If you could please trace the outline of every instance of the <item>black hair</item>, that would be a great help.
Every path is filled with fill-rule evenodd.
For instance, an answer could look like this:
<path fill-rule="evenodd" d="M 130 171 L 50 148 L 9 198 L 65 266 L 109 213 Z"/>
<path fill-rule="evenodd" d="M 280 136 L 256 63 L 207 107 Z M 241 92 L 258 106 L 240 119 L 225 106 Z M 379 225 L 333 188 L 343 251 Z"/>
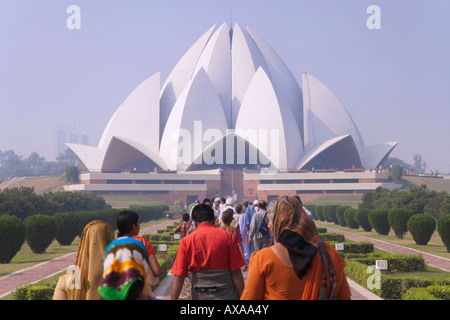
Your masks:
<path fill-rule="evenodd" d="M 212 200 L 208 198 L 206 198 L 201 202 L 204 204 L 208 204 L 206 205 L 212 206 L 213 204 Z"/>
<path fill-rule="evenodd" d="M 126 234 L 130 233 L 133 228 L 133 225 L 137 225 L 139 220 L 139 216 L 136 212 L 128 210 L 124 210 L 126 211 L 121 211 L 118 215 L 116 219 L 116 224 L 118 232 L 118 236 L 116 237 L 121 237 L 125 235 Z"/>
<path fill-rule="evenodd" d="M 242 211 L 242 205 L 238 204 L 237 204 L 235 208 L 235 210 L 237 213 L 241 213 Z"/>
<path fill-rule="evenodd" d="M 182 217 L 183 221 L 189 221 L 190 217 L 189 213 L 184 213 Z"/>
<path fill-rule="evenodd" d="M 214 211 L 211 206 L 210 206 L 206 204 L 199 204 L 195 206 L 194 207 L 192 211 L 192 216 L 194 220 L 198 223 L 205 221 L 215 221 Z"/>
<path fill-rule="evenodd" d="M 144 287 L 144 281 L 141 279 L 139 279 L 136 281 L 130 286 L 127 298 L 125 299 L 128 300 L 138 300 L 139 297 Z"/>
<path fill-rule="evenodd" d="M 229 225 L 233 220 L 233 215 L 234 213 L 232 209 L 226 209 L 222 214 L 222 221 L 227 225 Z"/>
<path fill-rule="evenodd" d="M 259 202 L 259 206 L 260 208 L 265 210 L 267 206 L 267 204 L 265 200 L 260 200 Z"/>

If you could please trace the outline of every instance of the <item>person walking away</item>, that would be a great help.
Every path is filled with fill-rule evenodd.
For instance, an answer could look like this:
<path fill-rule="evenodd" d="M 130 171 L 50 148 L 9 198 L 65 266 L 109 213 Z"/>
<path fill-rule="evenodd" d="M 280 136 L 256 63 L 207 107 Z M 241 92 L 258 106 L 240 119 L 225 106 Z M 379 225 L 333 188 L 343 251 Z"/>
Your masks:
<path fill-rule="evenodd" d="M 258 229 L 263 220 L 267 222 L 269 221 L 267 215 L 266 209 L 267 203 L 263 200 L 259 200 L 259 209 L 253 216 L 250 224 L 248 240 L 250 244 L 253 240 L 254 251 L 258 251 L 264 248 L 269 246 L 271 241 L 271 233 L 265 234 L 261 233 Z"/>
<path fill-rule="evenodd" d="M 248 264 L 250 257 L 249 251 L 248 234 L 249 224 L 247 220 L 246 214 L 242 212 L 243 208 L 243 206 L 238 204 L 235 209 L 236 213 L 233 216 L 234 220 L 237 221 L 239 227 L 240 235 L 240 236 L 242 240 L 242 246 L 244 254 L 244 258 L 246 262 L 246 266 L 248 266 Z"/>
<path fill-rule="evenodd" d="M 102 278 L 102 261 L 104 252 L 109 243 L 114 240 L 114 231 L 108 223 L 100 220 L 96 220 L 87 224 L 83 230 L 76 255 L 73 273 L 68 273 L 60 277 L 54 292 L 53 300 L 100 300 L 101 298 L 97 290 Z"/>
<path fill-rule="evenodd" d="M 236 222 L 234 218 L 234 214 L 232 209 L 228 209 L 226 210 L 225 210 L 222 216 L 222 223 L 220 227 L 223 230 L 230 232 L 234 235 L 235 238 L 242 255 L 245 261 L 245 259 L 244 250 L 242 244 L 242 239 L 240 235 L 240 229 L 238 224 L 236 223 L 237 227 L 233 226 L 232 227 L 232 222 Z M 243 269 L 244 273 L 246 271 L 247 263 L 246 264 Z"/>
<path fill-rule="evenodd" d="M 190 218 L 188 213 L 184 213 L 186 214 L 183 214 L 183 220 L 184 222 L 176 227 L 174 231 L 174 233 L 180 233 L 182 239 L 183 238 L 186 236 L 189 229 L 192 225 L 190 221 Z"/>
<path fill-rule="evenodd" d="M 272 231 L 275 243 L 274 245 L 256 252 L 251 256 L 246 284 L 241 299 L 246 300 L 317 300 L 334 299 L 343 300 L 350 299 L 351 293 L 344 270 L 345 261 L 332 246 L 321 240 L 314 222 L 307 214 L 298 200 L 290 196 L 286 196 L 271 202 L 268 207 L 269 227 Z M 327 252 L 331 261 L 331 266 L 327 262 Z M 324 274 L 326 281 L 326 288 L 324 288 Z"/>
<path fill-rule="evenodd" d="M 246 214 L 247 220 L 249 224 L 251 223 L 254 213 L 256 213 L 259 203 L 259 200 L 254 200 L 253 203 L 249 203 L 245 214 Z M 253 241 L 249 241 L 249 257 L 254 251 Z M 249 232 L 249 229 L 248 230 Z"/>
<path fill-rule="evenodd" d="M 181 240 L 179 247 L 171 272 L 174 276 L 171 294 L 171 300 L 178 300 L 185 279 L 188 275 L 188 271 L 192 272 L 191 298 L 194 300 L 211 300 L 216 299 L 235 300 L 240 298 L 244 285 L 243 276 L 241 270 L 245 263 L 235 239 L 231 233 L 214 227 L 215 218 L 213 209 L 209 206 L 200 203 L 194 210 L 193 215 L 195 219 L 196 230 Z"/>
<path fill-rule="evenodd" d="M 146 273 L 150 271 L 150 265 L 148 252 L 146 246 L 140 241 L 131 237 L 126 236 L 118 238 L 110 243 L 106 249 L 104 254 L 103 265 L 103 276 L 98 291 L 103 300 L 157 300 L 154 296 L 145 294 L 146 279 L 148 278 Z"/>
<path fill-rule="evenodd" d="M 118 232 L 118 238 L 123 237 L 131 237 L 137 240 L 142 242 L 145 246 L 149 254 L 150 270 L 147 274 L 146 284 L 144 287 L 144 294 L 153 296 L 151 286 L 156 285 L 159 281 L 159 276 L 163 274 L 163 270 L 158 261 L 156 257 L 156 252 L 153 247 L 149 240 L 143 237 L 139 236 L 140 229 L 140 225 L 139 216 L 136 212 L 129 210 L 124 210 L 119 213 L 116 219 L 116 224 Z"/>

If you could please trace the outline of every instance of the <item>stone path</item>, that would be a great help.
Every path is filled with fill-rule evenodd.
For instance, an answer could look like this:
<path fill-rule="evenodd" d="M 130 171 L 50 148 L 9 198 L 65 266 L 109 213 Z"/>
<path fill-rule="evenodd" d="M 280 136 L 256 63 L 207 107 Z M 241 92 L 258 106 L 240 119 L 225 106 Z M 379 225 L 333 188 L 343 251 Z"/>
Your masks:
<path fill-rule="evenodd" d="M 10 293 L 16 288 L 30 283 L 34 283 L 46 278 L 50 277 L 63 271 L 73 264 L 76 253 L 73 252 L 54 260 L 42 263 L 26 269 L 21 270 L 0 278 L 0 298 Z M 422 254 L 427 264 L 440 268 L 444 270 L 450 271 L 450 260 L 415 250 L 396 245 L 390 244 L 386 242 L 357 235 L 348 232 L 327 227 L 330 232 L 340 232 L 344 234 L 347 239 L 358 241 L 370 241 L 374 243 L 376 247 L 389 252 L 408 254 Z M 349 279 L 348 280 L 352 293 L 352 300 L 382 300 L 382 299 L 356 283 Z M 155 295 L 159 298 L 165 300 L 170 298 L 170 292 L 172 284 L 173 276 L 169 273 L 161 282 L 155 290 Z M 141 230 L 141 234 L 146 233 L 152 233 L 159 229 L 164 229 L 169 225 L 173 225 L 174 220 L 169 220 L 148 228 Z M 246 272 L 243 277 L 246 278 Z"/>

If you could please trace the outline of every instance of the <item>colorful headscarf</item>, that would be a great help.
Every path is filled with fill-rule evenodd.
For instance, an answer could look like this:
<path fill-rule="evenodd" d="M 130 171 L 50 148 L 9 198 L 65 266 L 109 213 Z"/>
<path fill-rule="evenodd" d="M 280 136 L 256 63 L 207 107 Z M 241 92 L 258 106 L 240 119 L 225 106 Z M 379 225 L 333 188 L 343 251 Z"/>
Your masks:
<path fill-rule="evenodd" d="M 283 196 L 277 203 L 273 217 L 274 240 L 278 241 L 280 236 L 284 230 L 289 230 L 298 234 L 306 241 L 316 247 L 318 247 L 320 240 L 317 228 L 312 218 L 308 215 L 299 201 L 295 197 L 289 196 Z"/>
<path fill-rule="evenodd" d="M 274 240 L 280 243 L 287 248 L 294 270 L 300 279 L 305 275 L 309 268 L 312 260 L 316 254 L 319 247 L 320 240 L 318 231 L 314 222 L 305 211 L 299 200 L 294 197 L 289 196 L 285 196 L 278 201 L 274 210 L 273 219 L 273 232 Z"/>
<path fill-rule="evenodd" d="M 114 231 L 108 223 L 100 220 L 96 220 L 87 224 L 83 230 L 80 241 L 75 261 L 75 266 L 74 273 L 69 280 L 70 282 L 67 287 L 67 296 L 68 300 L 97 300 L 101 299 L 99 294 L 97 288 L 102 278 L 102 263 L 104 251 L 109 243 L 114 240 Z"/>
<path fill-rule="evenodd" d="M 149 271 L 149 257 L 148 252 L 143 243 L 131 237 L 122 237 L 111 242 L 105 251 L 103 266 L 103 278 L 99 287 L 98 291 L 104 300 L 127 300 L 131 286 L 137 281 L 141 281 L 144 283 Z"/>

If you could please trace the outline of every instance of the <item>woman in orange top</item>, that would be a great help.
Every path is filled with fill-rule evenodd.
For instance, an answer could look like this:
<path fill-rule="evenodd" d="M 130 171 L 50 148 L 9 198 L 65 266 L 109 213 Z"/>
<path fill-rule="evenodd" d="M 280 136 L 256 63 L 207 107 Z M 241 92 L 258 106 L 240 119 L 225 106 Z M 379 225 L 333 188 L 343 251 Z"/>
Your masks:
<path fill-rule="evenodd" d="M 335 288 L 329 274 L 334 271 L 328 267 L 327 260 L 324 260 L 326 273 L 326 288 L 321 298 L 328 299 L 333 295 L 340 300 L 350 299 L 351 294 L 344 271 L 345 261 L 331 246 L 320 240 L 316 226 L 312 219 L 307 215 L 298 199 L 286 196 L 278 200 L 272 201 L 268 208 L 269 225 L 276 243 L 272 246 L 261 250 L 252 254 L 250 261 L 248 276 L 241 300 L 318 300 L 324 283 L 323 278 L 323 267 L 321 253 L 329 252 L 334 269 Z"/>

